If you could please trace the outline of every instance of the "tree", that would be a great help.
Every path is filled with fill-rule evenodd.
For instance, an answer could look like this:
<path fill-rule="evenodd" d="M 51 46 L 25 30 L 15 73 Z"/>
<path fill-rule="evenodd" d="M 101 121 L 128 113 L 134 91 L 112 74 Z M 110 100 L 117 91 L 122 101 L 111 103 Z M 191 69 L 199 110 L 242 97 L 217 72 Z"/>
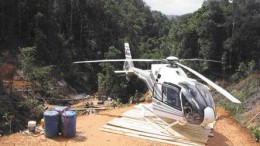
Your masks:
<path fill-rule="evenodd" d="M 28 80 L 33 83 L 36 88 L 40 86 L 44 88 L 48 88 L 48 82 L 50 79 L 50 75 L 53 69 L 53 67 L 52 65 L 48 66 L 38 67 L 35 62 L 35 47 L 28 47 L 24 48 L 21 48 L 20 51 L 21 51 L 20 58 L 21 66 L 23 70 L 27 75 Z"/>
<path fill-rule="evenodd" d="M 117 98 L 124 95 L 122 93 L 126 92 L 125 91 L 125 89 L 126 85 L 122 84 L 122 78 L 117 75 L 114 73 L 116 66 L 111 64 L 112 63 L 101 63 L 100 65 L 103 69 L 101 73 L 98 73 L 98 77 L 99 91 L 100 92 L 104 94 L 112 96 L 116 98 Z M 111 46 L 110 48 L 109 46 L 109 51 L 105 53 L 106 60 L 107 59 L 114 59 L 119 56 L 122 53 L 113 46 Z"/>

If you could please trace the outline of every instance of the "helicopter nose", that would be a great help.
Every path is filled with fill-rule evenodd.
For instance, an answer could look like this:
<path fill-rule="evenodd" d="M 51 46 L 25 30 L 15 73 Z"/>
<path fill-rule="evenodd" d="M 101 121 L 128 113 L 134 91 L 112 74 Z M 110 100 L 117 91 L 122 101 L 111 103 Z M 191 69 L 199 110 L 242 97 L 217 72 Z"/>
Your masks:
<path fill-rule="evenodd" d="M 205 127 L 206 126 L 209 124 L 214 122 L 215 120 L 215 114 L 214 109 L 210 107 L 206 107 L 204 110 L 204 119 L 202 123 L 200 124 Z"/>

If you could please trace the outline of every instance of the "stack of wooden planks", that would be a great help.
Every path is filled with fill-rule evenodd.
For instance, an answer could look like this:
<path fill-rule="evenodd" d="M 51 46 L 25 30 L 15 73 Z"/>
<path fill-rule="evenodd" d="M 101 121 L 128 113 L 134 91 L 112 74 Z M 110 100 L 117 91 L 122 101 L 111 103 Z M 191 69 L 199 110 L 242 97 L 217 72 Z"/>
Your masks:
<path fill-rule="evenodd" d="M 152 113 L 151 104 L 139 104 L 132 109 L 124 113 L 121 118 L 115 118 L 107 123 L 108 124 L 104 126 L 100 129 L 103 131 L 119 134 L 150 140 L 171 144 L 183 146 L 181 145 L 191 145 L 193 146 L 204 145 L 208 142 L 209 136 L 212 136 L 211 129 L 206 129 L 200 126 L 192 125 L 188 124 L 183 126 L 177 124 L 172 127 L 167 129 L 166 127 L 170 125 Z"/>

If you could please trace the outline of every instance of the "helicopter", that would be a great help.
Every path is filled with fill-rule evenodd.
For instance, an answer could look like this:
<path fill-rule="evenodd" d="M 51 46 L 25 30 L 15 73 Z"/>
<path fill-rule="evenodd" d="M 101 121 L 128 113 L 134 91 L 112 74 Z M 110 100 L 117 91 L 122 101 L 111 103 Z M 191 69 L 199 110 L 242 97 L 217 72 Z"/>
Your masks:
<path fill-rule="evenodd" d="M 172 120 L 176 121 L 169 125 L 172 126 L 176 124 L 183 125 L 188 124 L 206 126 L 211 123 L 215 122 L 216 118 L 216 110 L 214 101 L 212 95 L 210 94 L 208 86 L 198 81 L 187 76 L 183 69 L 184 69 L 192 73 L 222 94 L 233 103 L 242 103 L 228 92 L 204 76 L 192 69 L 180 63 L 182 60 L 201 61 L 205 61 L 220 62 L 213 60 L 191 59 L 181 59 L 181 60 L 174 56 L 170 56 L 165 59 L 132 59 L 130 50 L 129 43 L 125 43 L 125 59 L 96 60 L 84 61 L 78 61 L 73 63 L 89 63 L 112 62 L 124 62 L 123 71 L 115 71 L 115 73 L 125 73 L 127 76 L 133 74 L 137 76 L 146 83 L 147 87 L 151 91 L 152 95 L 152 109 L 154 114 L 159 117 L 166 121 Z M 133 62 L 162 62 L 162 61 L 167 63 L 156 64 L 152 64 L 150 70 L 145 70 L 135 67 Z"/>

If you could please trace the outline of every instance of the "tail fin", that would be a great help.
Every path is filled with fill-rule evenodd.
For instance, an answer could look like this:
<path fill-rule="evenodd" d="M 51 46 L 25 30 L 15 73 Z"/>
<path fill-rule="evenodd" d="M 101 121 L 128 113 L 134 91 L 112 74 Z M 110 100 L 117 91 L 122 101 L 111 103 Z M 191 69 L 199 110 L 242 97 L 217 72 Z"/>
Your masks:
<path fill-rule="evenodd" d="M 131 53 L 130 50 L 129 43 L 124 43 L 125 49 L 125 55 L 126 59 L 132 59 Z M 125 61 L 124 66 L 124 70 L 127 71 L 132 67 L 134 67 L 133 61 L 127 60 L 129 61 Z"/>
<path fill-rule="evenodd" d="M 134 65 L 134 64 L 132 60 L 131 60 L 132 58 L 130 50 L 129 43 L 124 43 L 125 50 L 125 54 L 126 62 L 125 60 L 124 65 L 123 67 L 124 71 L 115 71 L 115 73 L 126 73 L 126 75 L 130 74 L 128 73 L 132 73 L 134 72 L 130 69 L 135 66 Z M 127 75 L 127 80 L 128 80 L 128 76 Z"/>
<path fill-rule="evenodd" d="M 132 59 L 131 53 L 130 50 L 129 43 L 124 43 L 125 51 L 125 55 L 126 59 Z"/>

